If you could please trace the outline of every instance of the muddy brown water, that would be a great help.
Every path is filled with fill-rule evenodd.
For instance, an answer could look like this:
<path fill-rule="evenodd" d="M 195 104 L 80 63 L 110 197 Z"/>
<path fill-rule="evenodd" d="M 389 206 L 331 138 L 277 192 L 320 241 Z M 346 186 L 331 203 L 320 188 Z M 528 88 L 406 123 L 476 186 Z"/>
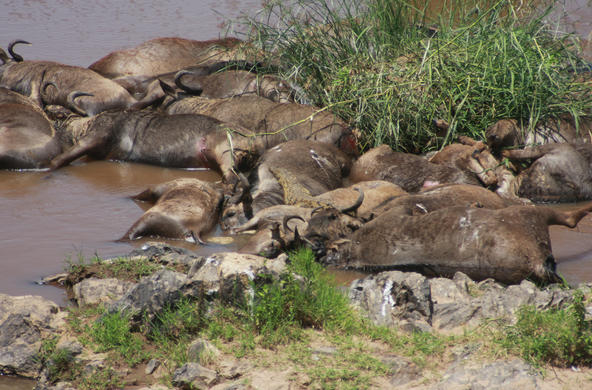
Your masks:
<path fill-rule="evenodd" d="M 128 198 L 151 185 L 180 177 L 192 177 L 207 180 L 219 180 L 216 172 L 160 168 L 146 165 L 96 161 L 79 163 L 52 173 L 33 171 L 13 172 L 0 170 L 0 293 L 15 295 L 35 294 L 51 299 L 59 304 L 66 303 L 63 291 L 54 287 L 36 285 L 35 281 L 45 276 L 62 271 L 68 258 L 72 261 L 97 255 L 106 257 L 124 254 L 144 242 L 122 243 L 116 241 L 143 212 L 144 206 Z M 0 3 L 0 47 L 15 39 L 24 39 L 32 42 L 33 46 L 18 46 L 18 51 L 27 59 L 60 61 L 67 64 L 87 66 L 112 51 L 133 46 L 155 37 L 176 36 L 201 40 L 213 39 L 226 34 L 226 21 L 242 14 L 254 15 L 261 7 L 263 0 L 199 0 L 195 1 L 107 0 L 96 2 L 84 0 L 5 0 Z M 571 282 L 592 281 L 592 217 L 588 216 L 574 229 L 551 227 L 553 249 L 562 274 Z M 563 31 L 574 31 L 584 38 L 590 38 L 592 10 L 589 0 L 559 1 L 565 5 L 554 17 L 561 16 Z M 0 389 L 30 389 L 32 382 L 0 377 Z M 198 253 L 205 254 L 237 248 L 235 243 L 225 245 L 213 244 L 198 248 Z M 364 274 L 335 274 L 344 283 Z M 176 245 L 194 248 L 191 244 L 171 241 Z M 209 237 L 223 236 L 217 229 Z"/>

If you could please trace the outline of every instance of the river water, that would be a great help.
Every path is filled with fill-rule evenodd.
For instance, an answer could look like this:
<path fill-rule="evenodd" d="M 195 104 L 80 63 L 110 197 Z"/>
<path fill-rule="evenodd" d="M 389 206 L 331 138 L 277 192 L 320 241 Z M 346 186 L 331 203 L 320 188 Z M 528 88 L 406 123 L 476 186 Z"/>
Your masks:
<path fill-rule="evenodd" d="M 179 177 L 192 177 L 216 181 L 220 177 L 213 172 L 161 168 L 135 164 L 107 162 L 82 162 L 55 172 L 0 172 L 0 293 L 15 295 L 35 294 L 44 296 L 60 304 L 66 304 L 63 291 L 54 287 L 37 285 L 35 281 L 47 275 L 61 272 L 68 261 L 78 261 L 80 257 L 89 258 L 96 254 L 105 257 L 128 253 L 133 248 L 132 244 L 115 242 L 143 212 L 144 205 L 135 203 L 129 197 L 152 185 Z M 5 0 L 0 3 L 0 46 L 5 47 L 11 40 L 22 39 L 32 42 L 33 46 L 18 46 L 19 51 L 26 59 L 51 60 L 73 65 L 87 66 L 112 51 L 133 46 L 155 37 L 176 36 L 200 40 L 214 39 L 226 34 L 226 20 L 245 14 L 253 15 L 261 8 L 262 0 L 198 0 L 194 1 L 116 0 L 91 1 L 85 0 Z M 552 228 L 552 242 L 560 270 L 570 282 L 592 281 L 592 217 L 587 216 L 576 229 Z M 566 7 L 554 16 L 561 16 L 566 30 L 574 30 L 582 37 L 589 38 L 592 10 L 588 0 L 565 1 Z M 222 245 L 211 244 L 197 250 L 202 254 L 235 249 L 235 244 Z M 18 384 L 2 380 L 0 389 L 17 388 Z M 219 230 L 211 235 L 221 235 Z M 26 383 L 23 388 L 31 387 Z"/>

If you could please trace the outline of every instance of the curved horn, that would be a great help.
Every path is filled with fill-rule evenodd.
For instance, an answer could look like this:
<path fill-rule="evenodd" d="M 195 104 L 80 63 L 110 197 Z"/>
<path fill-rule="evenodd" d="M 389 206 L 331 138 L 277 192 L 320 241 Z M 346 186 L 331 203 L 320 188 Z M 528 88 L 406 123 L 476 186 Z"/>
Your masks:
<path fill-rule="evenodd" d="M 232 191 L 236 193 L 227 200 L 229 204 L 239 204 L 248 193 L 249 189 L 249 183 L 247 179 L 242 172 L 236 174 L 239 180 L 235 182 Z M 239 188 L 239 184 L 241 185 Z M 238 186 L 238 191 L 237 189 Z"/>
<path fill-rule="evenodd" d="M 195 75 L 193 74 L 195 73 L 185 69 L 182 69 L 175 74 L 174 82 L 177 87 L 188 93 L 196 95 L 200 95 L 203 91 L 203 89 L 200 85 L 198 88 L 188 86 L 184 84 L 183 84 L 181 80 L 183 76 L 188 75 Z"/>
<path fill-rule="evenodd" d="M 10 55 L 11 55 L 15 62 L 21 62 L 25 59 L 22 56 L 17 53 L 15 53 L 13 49 L 16 44 L 22 44 L 31 45 L 31 43 L 27 41 L 23 40 L 15 40 L 8 45 L 8 51 Z"/>
<path fill-rule="evenodd" d="M 355 186 L 354 190 L 358 191 L 359 195 L 356 201 L 350 206 L 340 209 L 339 211 L 343 213 L 347 213 L 349 212 L 356 211 L 362 204 L 364 199 L 364 195 L 363 191 L 359 188 Z"/>
<path fill-rule="evenodd" d="M 70 93 L 69 93 L 67 97 L 67 102 L 69 106 L 70 109 L 78 114 L 83 116 L 87 116 L 87 114 L 85 110 L 80 107 L 76 104 L 75 99 L 82 96 L 93 96 L 95 95 L 89 93 L 78 91 L 74 91 Z"/>
<path fill-rule="evenodd" d="M 306 223 L 305 219 L 300 216 L 296 215 L 286 215 L 285 217 L 284 215 L 283 221 L 282 223 L 285 231 L 287 231 L 291 232 L 293 231 L 289 228 L 288 223 L 290 220 L 295 218 L 300 220 Z"/>

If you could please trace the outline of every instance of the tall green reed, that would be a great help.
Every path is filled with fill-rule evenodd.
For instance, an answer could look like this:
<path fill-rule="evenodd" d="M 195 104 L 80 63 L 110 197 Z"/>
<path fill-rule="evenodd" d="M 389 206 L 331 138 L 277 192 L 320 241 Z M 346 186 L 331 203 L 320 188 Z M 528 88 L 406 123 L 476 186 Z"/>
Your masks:
<path fill-rule="evenodd" d="M 423 152 L 440 148 L 460 135 L 482 138 L 487 127 L 502 118 L 516 118 L 527 130 L 550 118 L 589 115 L 592 110 L 590 86 L 580 80 L 576 70 L 579 64 L 577 40 L 573 36 L 554 34 L 546 19 L 551 8 L 527 9 L 517 7 L 510 1 L 444 1 L 437 5 L 429 2 L 390 0 L 368 0 L 361 2 L 346 0 L 297 0 L 292 3 L 270 1 L 259 16 L 242 20 L 250 26 L 247 38 L 270 55 L 265 61 L 304 90 L 309 101 L 320 106 L 326 106 L 360 130 L 362 148 L 369 148 L 385 142 L 400 151 Z M 434 119 L 442 119 L 450 125 L 446 131 L 435 127 Z"/>

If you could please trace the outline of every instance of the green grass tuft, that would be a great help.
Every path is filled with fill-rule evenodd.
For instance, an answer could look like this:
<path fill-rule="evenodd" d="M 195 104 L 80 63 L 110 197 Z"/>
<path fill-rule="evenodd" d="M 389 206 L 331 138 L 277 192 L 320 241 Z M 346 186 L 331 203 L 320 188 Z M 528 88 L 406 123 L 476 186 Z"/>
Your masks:
<path fill-rule="evenodd" d="M 131 331 L 130 315 L 117 312 L 105 314 L 93 323 L 88 330 L 90 338 L 97 346 L 97 352 L 104 352 L 112 350 L 117 351 L 126 362 L 132 366 L 140 362 L 144 359 L 143 346 L 143 342 L 139 335 Z"/>
<path fill-rule="evenodd" d="M 585 308 L 582 293 L 575 293 L 573 304 L 564 309 L 538 310 L 532 306 L 524 306 L 519 310 L 517 324 L 505 328 L 505 337 L 501 338 L 500 343 L 504 348 L 518 353 L 526 360 L 532 364 L 539 367 L 546 363 L 550 363 L 556 366 L 566 366 L 583 364 L 588 365 L 592 362 L 592 326 L 589 321 L 585 321 Z"/>
<path fill-rule="evenodd" d="M 482 140 L 486 128 L 499 119 L 514 117 L 528 129 L 545 120 L 569 115 L 577 117 L 592 114 L 592 98 L 587 84 L 583 83 L 576 71 L 581 63 L 577 38 L 569 35 L 557 35 L 545 21 L 549 9 L 539 11 L 516 6 L 509 0 L 487 1 L 445 1 L 440 9 L 428 2 L 392 0 L 367 0 L 359 2 L 348 0 L 298 0 L 294 2 L 270 1 L 258 17 L 241 19 L 251 31 L 246 38 L 270 54 L 266 60 L 280 70 L 281 76 L 292 81 L 303 89 L 311 102 L 322 107 L 327 107 L 360 130 L 363 149 L 386 143 L 395 149 L 410 152 L 422 152 L 438 149 L 463 134 Z M 432 121 L 436 119 L 445 120 L 450 126 L 447 131 L 437 130 Z M 435 35 L 428 29 L 436 25 L 437 31 Z"/>

